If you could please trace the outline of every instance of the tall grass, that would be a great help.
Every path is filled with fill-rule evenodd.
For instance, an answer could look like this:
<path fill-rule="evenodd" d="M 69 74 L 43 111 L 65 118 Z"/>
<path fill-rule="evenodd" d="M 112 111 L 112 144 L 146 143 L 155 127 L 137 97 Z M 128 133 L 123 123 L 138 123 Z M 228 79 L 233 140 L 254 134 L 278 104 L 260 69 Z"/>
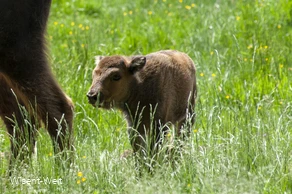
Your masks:
<path fill-rule="evenodd" d="M 20 171 L 14 178 L 21 177 L 25 180 L 39 178 L 62 179 L 62 184 L 15 184 L 5 175 L 8 165 L 8 158 L 0 155 L 0 193 L 67 192 L 102 193 L 292 193 L 291 133 L 292 125 L 292 51 L 292 2 L 288 0 L 241 0 L 237 1 L 203 0 L 192 1 L 188 0 L 176 1 L 165 0 L 129 1 L 122 0 L 104 1 L 87 0 L 53 1 L 48 29 L 49 53 L 53 71 L 61 85 L 75 103 L 74 133 L 75 137 L 76 159 L 68 171 L 55 171 L 53 150 L 49 137 L 44 130 L 40 130 L 37 145 L 38 151 L 30 166 Z M 163 49 L 175 49 L 188 53 L 196 63 L 199 94 L 196 107 L 196 123 L 193 129 L 191 138 L 187 141 L 179 162 L 175 163 L 175 168 L 167 163 L 160 165 L 153 175 L 145 175 L 136 180 L 135 164 L 133 158 L 119 159 L 124 150 L 130 149 L 126 123 L 120 112 L 115 110 L 107 111 L 92 108 L 88 103 L 85 95 L 91 83 L 91 72 L 94 67 L 93 59 L 95 55 L 132 54 L 144 54 Z M 4 126 L 0 124 L 0 152 L 9 152 L 9 140 Z"/>

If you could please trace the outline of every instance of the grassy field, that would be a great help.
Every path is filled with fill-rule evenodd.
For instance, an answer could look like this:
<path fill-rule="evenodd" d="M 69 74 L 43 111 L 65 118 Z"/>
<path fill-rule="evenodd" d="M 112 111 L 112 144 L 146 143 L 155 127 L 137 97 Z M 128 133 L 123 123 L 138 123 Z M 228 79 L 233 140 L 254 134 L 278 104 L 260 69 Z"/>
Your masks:
<path fill-rule="evenodd" d="M 74 131 L 75 135 L 76 160 L 69 172 L 55 170 L 52 144 L 45 130 L 40 130 L 37 145 L 38 151 L 30 166 L 20 171 L 16 177 L 6 177 L 8 161 L 6 157 L 0 156 L 0 193 L 140 193 L 292 193 L 292 48 L 292 1 L 288 0 L 171 0 L 139 0 L 135 1 L 117 0 L 80 0 L 76 1 L 54 0 L 52 6 L 48 29 L 48 43 L 53 72 L 62 87 L 73 100 L 75 105 Z M 153 175 L 145 175 L 136 180 L 135 164 L 132 158 L 120 160 L 120 154 L 130 147 L 127 135 L 127 125 L 120 112 L 115 110 L 109 111 L 95 109 L 87 103 L 86 95 L 91 83 L 91 73 L 94 66 L 94 55 L 120 55 L 145 54 L 162 49 L 175 49 L 188 53 L 196 63 L 199 94 L 196 107 L 197 119 L 190 138 L 186 143 L 185 148 L 174 168 L 167 163 L 161 165 Z M 0 152 L 9 152 L 9 140 L 4 127 L 0 122 Z M 39 179 L 45 182 L 39 184 L 33 179 Z M 28 179 L 34 180 L 30 184 L 26 183 Z M 19 177 L 22 182 L 14 182 Z"/>

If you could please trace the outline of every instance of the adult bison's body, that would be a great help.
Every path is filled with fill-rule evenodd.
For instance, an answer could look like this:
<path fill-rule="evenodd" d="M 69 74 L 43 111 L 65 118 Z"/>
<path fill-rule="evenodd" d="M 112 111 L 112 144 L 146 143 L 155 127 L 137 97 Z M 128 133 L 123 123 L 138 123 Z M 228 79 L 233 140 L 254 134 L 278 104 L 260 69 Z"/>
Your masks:
<path fill-rule="evenodd" d="M 71 132 L 73 115 L 72 110 L 72 104 L 70 100 L 62 91 L 53 77 L 47 61 L 45 39 L 46 26 L 50 8 L 51 0 L 1 0 L 0 3 L 0 115 L 5 124 L 11 139 L 12 160 L 16 158 L 23 159 L 28 152 L 31 153 L 35 145 L 35 138 L 36 132 L 40 120 L 44 123 L 53 141 L 54 145 L 55 151 L 61 151 L 65 148 L 70 146 L 69 139 L 66 139 L 67 134 Z M 23 112 L 21 107 L 25 107 L 29 114 Z"/>
<path fill-rule="evenodd" d="M 195 67 L 193 62 L 189 56 L 181 52 L 169 50 L 165 50 L 149 54 L 145 56 L 133 56 L 129 57 L 121 56 L 96 57 L 96 66 L 93 72 L 93 83 L 87 95 L 90 103 L 96 106 L 104 108 L 116 107 L 123 111 L 129 126 L 129 132 L 131 144 L 134 152 L 147 148 L 146 139 L 152 138 L 153 140 L 149 148 L 153 151 L 155 144 L 159 141 L 161 133 L 165 130 L 165 124 L 170 123 L 177 125 L 177 134 L 180 135 L 188 116 L 193 124 L 194 120 L 194 110 L 196 94 L 196 86 Z"/>

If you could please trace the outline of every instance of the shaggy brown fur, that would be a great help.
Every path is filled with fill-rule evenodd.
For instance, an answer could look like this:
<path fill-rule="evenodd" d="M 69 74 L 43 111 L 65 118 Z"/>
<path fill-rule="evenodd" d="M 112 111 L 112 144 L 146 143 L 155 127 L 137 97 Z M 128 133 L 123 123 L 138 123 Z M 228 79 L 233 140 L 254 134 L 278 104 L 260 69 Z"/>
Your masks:
<path fill-rule="evenodd" d="M 53 141 L 55 153 L 61 151 L 65 148 L 70 146 L 69 138 L 65 140 L 65 136 L 72 131 L 72 121 L 73 117 L 71 100 L 64 94 L 53 77 L 47 61 L 45 41 L 45 33 L 51 2 L 51 0 L 1 0 L 0 3 L 0 98 L 0 115 L 4 122 L 9 133 L 11 142 L 12 160 L 17 158 L 24 159 L 26 154 L 30 154 L 35 145 L 35 136 L 39 121 L 44 123 Z M 25 107 L 29 114 L 27 117 L 20 107 Z"/>
<path fill-rule="evenodd" d="M 169 50 L 165 50 L 149 54 L 145 56 L 118 56 L 96 57 L 96 66 L 93 72 L 93 80 L 92 85 L 87 95 L 90 103 L 95 106 L 107 109 L 115 107 L 123 111 L 129 126 L 129 134 L 132 147 L 134 152 L 147 149 L 146 139 L 150 137 L 154 140 L 152 141 L 149 149 L 153 150 L 155 145 L 160 139 L 161 132 L 165 130 L 165 124 L 170 123 L 177 125 L 177 134 L 181 135 L 183 127 L 188 116 L 191 117 L 192 125 L 194 121 L 194 110 L 196 94 L 196 79 L 195 74 L 196 72 L 194 64 L 190 57 L 181 52 Z"/>

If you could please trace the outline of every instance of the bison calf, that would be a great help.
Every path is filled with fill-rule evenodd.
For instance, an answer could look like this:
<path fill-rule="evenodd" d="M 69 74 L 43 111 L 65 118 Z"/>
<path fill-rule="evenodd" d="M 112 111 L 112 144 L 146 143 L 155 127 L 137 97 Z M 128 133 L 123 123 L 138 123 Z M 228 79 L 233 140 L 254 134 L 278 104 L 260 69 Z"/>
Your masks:
<path fill-rule="evenodd" d="M 70 147 L 70 139 L 65 137 L 71 132 L 73 115 L 71 101 L 63 92 L 54 79 L 47 61 L 45 35 L 51 0 L 1 0 L 0 3 L 0 99 L 0 116 L 4 122 L 10 136 L 12 153 L 11 162 L 17 158 L 24 159 L 26 154 L 31 154 L 35 145 L 35 141 L 36 131 L 39 126 L 39 121 L 43 122 L 48 130 L 54 144 L 55 153 Z M 27 111 L 22 111 L 24 106 Z"/>
<path fill-rule="evenodd" d="M 166 50 L 149 54 L 145 56 L 109 56 L 105 57 L 101 56 L 96 57 L 96 66 L 93 72 L 93 82 L 87 96 L 90 104 L 107 109 L 115 107 L 121 110 L 124 114 L 127 120 L 129 127 L 129 135 L 133 151 L 137 153 L 141 150 L 148 150 L 153 151 L 155 146 L 160 140 L 161 135 L 166 129 L 165 125 L 171 123 L 177 126 L 177 135 L 181 135 L 186 120 L 190 117 L 192 125 L 194 121 L 194 110 L 196 94 L 196 72 L 194 64 L 190 57 L 184 53 L 178 51 Z M 150 138 L 153 140 L 148 146 L 145 140 Z"/>

